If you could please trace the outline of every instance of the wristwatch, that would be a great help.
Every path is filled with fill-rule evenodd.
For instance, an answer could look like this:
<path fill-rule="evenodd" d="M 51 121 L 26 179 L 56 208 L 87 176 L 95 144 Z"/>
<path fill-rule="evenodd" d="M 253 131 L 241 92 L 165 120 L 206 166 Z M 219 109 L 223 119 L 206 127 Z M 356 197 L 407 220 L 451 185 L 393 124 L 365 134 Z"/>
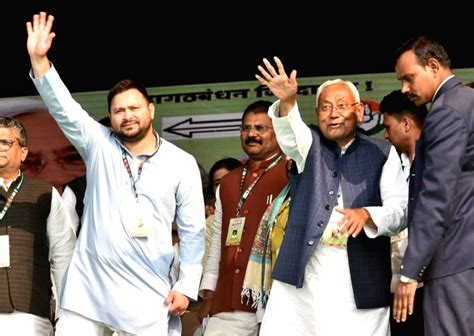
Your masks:
<path fill-rule="evenodd" d="M 400 278 L 400 282 L 404 283 L 405 284 L 410 284 L 418 282 L 416 279 L 414 279 L 401 275 Z"/>

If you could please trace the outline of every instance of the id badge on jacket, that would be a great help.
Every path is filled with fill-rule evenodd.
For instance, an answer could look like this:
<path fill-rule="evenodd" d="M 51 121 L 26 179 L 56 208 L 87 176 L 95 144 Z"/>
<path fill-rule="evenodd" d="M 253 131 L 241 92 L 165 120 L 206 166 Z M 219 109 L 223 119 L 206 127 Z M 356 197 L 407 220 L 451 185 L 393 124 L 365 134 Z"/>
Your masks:
<path fill-rule="evenodd" d="M 244 225 L 245 223 L 245 217 L 234 217 L 236 218 L 231 218 L 229 222 L 229 226 L 226 241 L 225 246 L 235 246 L 240 245 L 242 237 Z"/>

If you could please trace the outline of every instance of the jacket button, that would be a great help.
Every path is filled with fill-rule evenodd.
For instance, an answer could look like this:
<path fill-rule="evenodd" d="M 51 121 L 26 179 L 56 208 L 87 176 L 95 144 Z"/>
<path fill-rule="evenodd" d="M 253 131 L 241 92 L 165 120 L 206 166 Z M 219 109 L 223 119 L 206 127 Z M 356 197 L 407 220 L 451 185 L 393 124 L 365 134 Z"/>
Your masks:
<path fill-rule="evenodd" d="M 238 247 L 237 252 L 241 253 L 239 252 L 242 252 L 242 250 L 243 249 L 239 248 Z"/>
<path fill-rule="evenodd" d="M 330 205 L 328 204 L 326 204 L 325 207 L 326 210 L 329 210 L 330 209 Z"/>
<path fill-rule="evenodd" d="M 337 175 L 337 172 L 333 172 L 332 176 L 335 177 L 337 177 L 338 173 Z"/>
<path fill-rule="evenodd" d="M 313 244 L 314 246 L 314 241 L 312 240 L 311 239 L 308 243 L 308 245 L 312 246 Z"/>
<path fill-rule="evenodd" d="M 331 190 L 330 192 L 329 190 L 329 195 L 333 195 L 334 193 L 335 192 Z"/>
<path fill-rule="evenodd" d="M 240 269 L 236 268 L 238 269 L 235 269 L 235 273 L 237 274 L 240 273 Z"/>
<path fill-rule="evenodd" d="M 322 227 L 324 223 L 323 221 L 320 221 L 316 224 L 320 227 Z"/>

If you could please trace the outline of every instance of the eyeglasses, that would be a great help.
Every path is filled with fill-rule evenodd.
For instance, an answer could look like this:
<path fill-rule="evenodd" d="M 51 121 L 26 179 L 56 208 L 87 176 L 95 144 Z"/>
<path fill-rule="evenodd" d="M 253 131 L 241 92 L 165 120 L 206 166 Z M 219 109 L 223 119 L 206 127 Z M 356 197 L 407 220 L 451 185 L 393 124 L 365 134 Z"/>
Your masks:
<path fill-rule="evenodd" d="M 18 142 L 16 141 L 15 141 L 4 139 L 0 139 L 0 151 L 9 151 L 14 144 Z"/>
<path fill-rule="evenodd" d="M 265 133 L 270 129 L 274 128 L 270 126 L 260 125 L 254 125 L 256 126 L 248 125 L 242 125 L 240 128 L 241 133 L 249 133 L 253 128 L 257 133 L 261 134 Z"/>
<path fill-rule="evenodd" d="M 333 110 L 333 108 L 338 112 L 345 112 L 355 105 L 359 103 L 357 102 L 351 104 L 345 103 L 340 103 L 335 106 L 335 107 L 331 104 L 324 104 L 318 107 L 318 110 L 325 113 L 329 112 Z"/>

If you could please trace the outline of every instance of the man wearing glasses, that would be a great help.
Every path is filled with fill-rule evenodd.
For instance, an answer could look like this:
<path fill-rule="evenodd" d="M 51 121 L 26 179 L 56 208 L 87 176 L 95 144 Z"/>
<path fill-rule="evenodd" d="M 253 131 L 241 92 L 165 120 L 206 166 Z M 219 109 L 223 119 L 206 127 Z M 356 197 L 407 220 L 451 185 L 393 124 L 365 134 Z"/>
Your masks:
<path fill-rule="evenodd" d="M 241 136 L 242 148 L 249 158 L 245 164 L 233 170 L 223 177 L 216 193 L 216 209 L 210 249 L 200 289 L 204 291 L 200 315 L 203 317 L 210 313 L 211 317 L 204 334 L 209 335 L 258 335 L 258 319 L 251 295 L 242 299 L 241 294 L 248 261 L 260 220 L 267 207 L 288 182 L 285 157 L 278 145 L 274 131 L 267 113 L 271 102 L 265 101 L 258 101 L 248 106 L 242 115 Z"/>
<path fill-rule="evenodd" d="M 296 100 L 297 90 L 296 70 L 288 77 L 280 60 L 275 57 L 276 67 L 264 58 L 264 66 L 258 66 L 261 74 L 256 76 L 260 82 L 268 87 L 279 100 L 270 107 L 269 112 L 278 141 L 284 153 L 293 159 L 297 169 L 290 171 L 291 205 L 285 236 L 272 276 L 274 280 L 271 293 L 261 328 L 261 335 L 390 335 L 389 317 L 391 269 L 390 260 L 390 238 L 382 235 L 395 235 L 404 224 L 407 201 L 407 187 L 403 177 L 400 161 L 394 147 L 384 140 L 371 138 L 356 132 L 357 123 L 362 122 L 363 110 L 358 90 L 351 82 L 338 79 L 324 82 L 318 89 L 316 95 L 318 126 L 307 126 L 301 118 Z"/>
<path fill-rule="evenodd" d="M 36 177 L 49 182 L 55 186 L 61 194 L 64 185 L 74 179 L 84 175 L 86 170 L 83 160 L 79 153 L 59 128 L 57 124 L 48 112 L 46 105 L 41 100 L 30 97 L 16 97 L 14 98 L 6 98 L 0 99 L 0 109 L 2 115 L 12 117 L 21 123 L 27 132 L 29 141 L 28 156 L 22 164 L 22 171 L 27 175 Z"/>
<path fill-rule="evenodd" d="M 52 316 L 50 309 L 50 301 L 52 293 L 51 273 L 57 296 L 60 296 L 62 278 L 68 266 L 75 244 L 75 235 L 65 206 L 57 190 L 48 183 L 33 177 L 24 175 L 20 168 L 28 153 L 27 142 L 25 130 L 19 122 L 9 117 L 0 117 L 0 289 L 0 323 L 3 335 L 53 335 Z"/>

